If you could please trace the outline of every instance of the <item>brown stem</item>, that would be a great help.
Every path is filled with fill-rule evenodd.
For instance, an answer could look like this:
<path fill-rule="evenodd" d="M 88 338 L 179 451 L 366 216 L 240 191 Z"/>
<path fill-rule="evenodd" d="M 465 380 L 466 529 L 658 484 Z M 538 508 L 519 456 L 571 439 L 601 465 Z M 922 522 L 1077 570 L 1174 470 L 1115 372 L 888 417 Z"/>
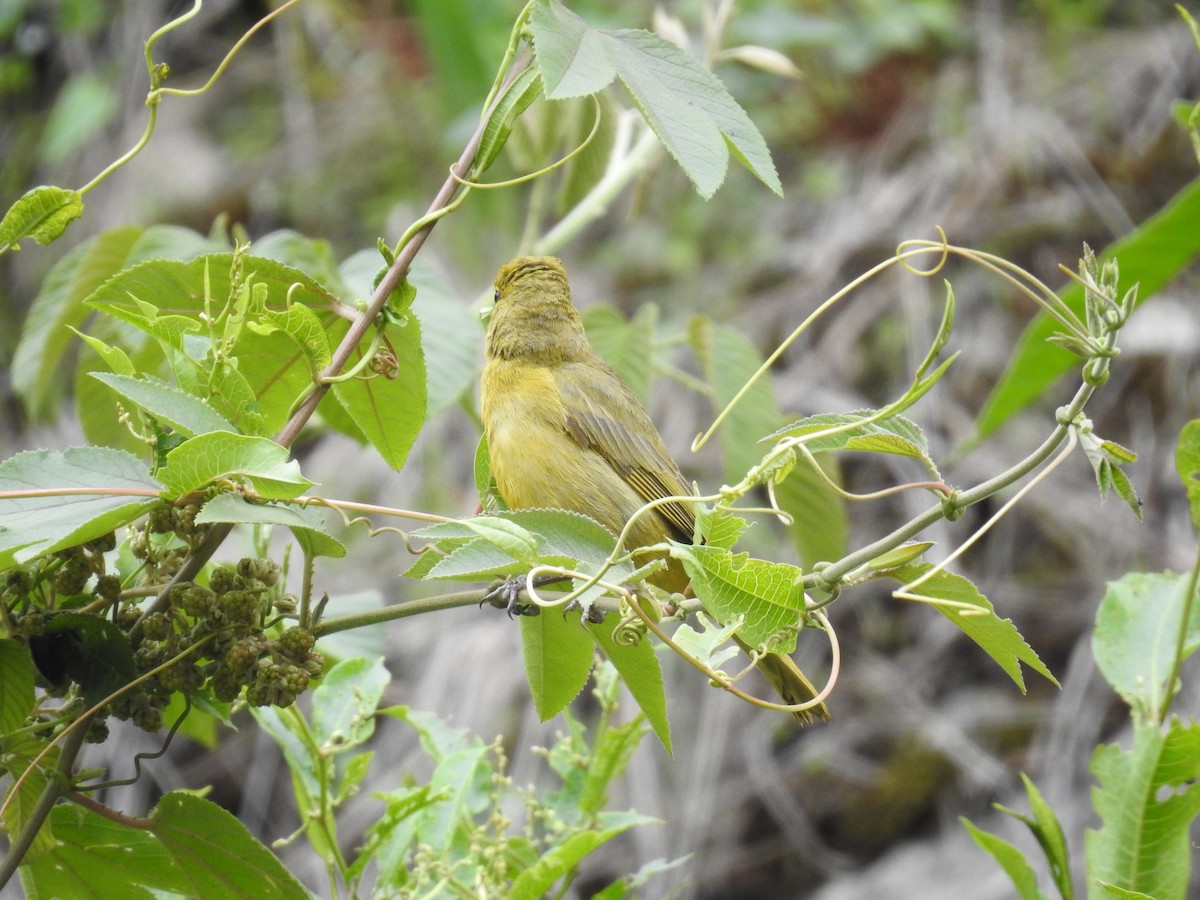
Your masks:
<path fill-rule="evenodd" d="M 434 215 L 450 203 L 460 188 L 459 179 L 463 178 L 471 168 L 483 137 L 489 116 L 485 114 L 429 208 L 426 216 L 431 218 L 400 250 L 388 271 L 374 292 L 365 311 L 354 321 L 333 355 L 329 364 L 321 373 L 313 391 L 303 401 L 274 440 L 282 446 L 290 446 L 316 409 L 331 385 L 328 379 L 338 375 L 383 308 L 392 292 L 406 275 L 415 257 L 438 220 Z M 506 87 L 529 62 L 522 60 L 515 64 L 505 80 Z M 497 97 L 503 96 L 503 86 Z"/>

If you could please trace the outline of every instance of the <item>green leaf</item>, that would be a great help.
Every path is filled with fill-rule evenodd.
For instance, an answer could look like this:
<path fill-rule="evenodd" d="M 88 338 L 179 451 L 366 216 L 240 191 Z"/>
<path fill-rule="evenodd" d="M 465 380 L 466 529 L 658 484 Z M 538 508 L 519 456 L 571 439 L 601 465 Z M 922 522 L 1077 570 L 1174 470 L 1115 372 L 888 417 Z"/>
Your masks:
<path fill-rule="evenodd" d="M 491 165 L 506 143 L 519 116 L 542 92 L 541 74 L 535 68 L 531 67 L 523 70 L 498 99 L 487 122 L 471 172 L 470 180 L 477 180 Z"/>
<path fill-rule="evenodd" d="M 34 668 L 28 647 L 20 641 L 9 639 L 0 639 L 0 735 L 6 735 L 23 725 L 34 704 Z"/>
<path fill-rule="evenodd" d="M 403 324 L 385 325 L 383 348 L 394 353 L 395 365 L 387 374 L 371 378 L 356 378 L 334 382 L 332 392 L 370 443 L 390 466 L 398 470 L 402 467 L 426 417 L 426 376 L 419 324 L 415 315 L 406 315 Z M 368 336 L 351 354 L 347 365 L 352 367 L 360 361 L 368 349 L 371 340 Z M 331 340 L 340 341 L 349 323 L 333 328 Z"/>
<path fill-rule="evenodd" d="M 535 535 L 509 519 L 496 516 L 478 516 L 430 527 L 421 531 L 419 536 L 434 537 L 441 535 L 451 537 L 478 536 L 510 557 L 528 566 L 534 565 L 539 555 L 539 543 Z"/>
<path fill-rule="evenodd" d="M 330 777 L 332 758 L 322 754 L 303 715 L 294 705 L 283 709 L 271 706 L 249 707 L 249 711 L 261 729 L 277 743 L 287 763 L 299 812 L 302 819 L 313 810 L 320 812 L 322 781 Z M 314 844 L 314 849 L 324 858 L 328 858 L 328 842 L 321 834 L 320 826 L 314 821 L 310 823 L 307 832 Z"/>
<path fill-rule="evenodd" d="M 696 596 L 711 614 L 727 624 L 741 615 L 745 619 L 737 634 L 753 647 L 766 646 L 771 652 L 790 653 L 794 651 L 796 636 L 805 606 L 804 590 L 800 582 L 801 571 L 794 566 L 750 558 L 747 553 L 735 554 L 723 548 L 700 545 L 685 545 L 672 542 L 672 555 L 681 561 L 691 580 Z"/>
<path fill-rule="evenodd" d="M 25 194 L 8 210 L 0 221 L 0 253 L 8 249 L 19 250 L 19 240 L 30 237 L 42 245 L 46 245 L 60 237 L 68 225 L 83 214 L 82 196 L 78 191 L 49 186 L 41 186 L 32 189 Z"/>
<path fill-rule="evenodd" d="M 149 831 L 157 837 L 189 886 L 179 893 L 216 900 L 268 896 L 282 900 L 308 900 L 310 894 L 267 847 L 257 841 L 237 818 L 214 803 L 182 791 L 173 791 L 164 796 L 151 813 Z"/>
<path fill-rule="evenodd" d="M 1193 419 L 1183 427 L 1176 445 L 1175 454 L 1175 464 L 1178 475 L 1185 489 L 1190 507 L 1193 525 L 1200 530 L 1200 419 Z"/>
<path fill-rule="evenodd" d="M 22 882 L 33 896 L 49 897 L 126 898 L 152 900 L 151 890 L 194 896 L 190 890 L 192 883 L 177 867 L 169 852 L 153 834 L 145 829 L 119 824 L 77 804 L 62 804 L 52 811 L 50 821 L 57 839 L 50 852 L 39 856 L 23 869 Z"/>
<path fill-rule="evenodd" d="M 121 375 L 134 376 L 138 370 L 128 355 L 122 348 L 110 345 L 99 338 L 80 332 L 70 326 L 65 326 L 98 354 L 111 371 Z"/>
<path fill-rule="evenodd" d="M 3 752 L 0 756 L 0 773 L 5 771 L 13 777 L 8 782 L 0 805 L 4 806 L 3 826 L 8 835 L 18 834 L 35 810 L 41 796 L 58 761 L 58 749 L 52 748 L 38 759 L 47 746 L 47 739 L 27 733 L 9 732 L 4 735 Z M 57 843 L 53 830 L 53 817 L 43 823 L 23 860 L 27 865 L 53 849 Z M 27 776 L 18 788 L 16 780 L 27 772 Z"/>
<path fill-rule="evenodd" d="M 246 327 L 261 336 L 267 336 L 277 331 L 286 335 L 296 343 L 308 362 L 311 374 L 315 376 L 330 363 L 332 352 L 327 335 L 319 318 L 312 310 L 300 303 L 291 303 L 284 312 L 265 310 L 262 323 L 253 321 L 247 322 Z"/>
<path fill-rule="evenodd" d="M 313 735 L 323 752 L 341 752 L 359 745 L 370 739 L 374 731 L 375 713 L 380 699 L 391 678 L 380 657 L 372 659 L 360 658 L 343 660 L 334 665 L 324 676 L 313 692 L 311 718 Z"/>
<path fill-rule="evenodd" d="M 662 672 L 652 641 L 646 636 L 633 646 L 627 646 L 614 640 L 613 633 L 618 624 L 618 617 L 609 615 L 604 622 L 598 624 L 588 623 L 587 628 L 598 646 L 614 667 L 668 753 L 672 753 L 672 748 Z"/>
<path fill-rule="evenodd" d="M 530 17 L 536 59 L 547 99 L 558 100 L 598 93 L 617 77 L 627 87 L 644 118 L 705 199 L 712 196 L 724 180 L 730 152 L 772 191 L 782 197 L 782 188 L 764 139 L 744 111 L 732 98 L 720 80 L 685 51 L 657 35 L 641 29 L 603 30 L 591 29 L 584 20 L 555 0 L 535 4 Z"/>
<path fill-rule="evenodd" d="M 212 431 L 237 432 L 235 426 L 200 399 L 149 375 L 141 379 L 114 373 L 91 372 L 91 377 L 106 385 L 128 401 L 181 434 L 189 437 Z"/>
<path fill-rule="evenodd" d="M 1024 693 L 1025 688 L 1020 662 L 1025 664 L 1058 686 L 1058 682 L 1009 619 L 1000 619 L 991 604 L 967 578 L 954 573 L 940 571 L 919 585 L 916 590 L 923 597 L 932 598 L 928 602 L 955 624 L 998 663 Z M 934 567 L 930 563 L 919 563 L 888 571 L 884 575 L 906 584 L 916 580 Z M 949 605 L 931 601 L 949 601 Z"/>
<path fill-rule="evenodd" d="M 7 491 L 80 489 L 79 494 L 0 499 L 0 569 L 102 536 L 134 520 L 159 501 L 156 496 L 145 496 L 146 492 L 160 493 L 162 486 L 146 472 L 146 466 L 130 454 L 106 448 L 82 447 L 55 453 L 44 450 L 20 453 L 0 463 L 0 495 Z"/>
<path fill-rule="evenodd" d="M 1160 574 L 1135 572 L 1109 583 L 1097 613 L 1092 645 L 1096 662 L 1105 678 L 1130 706 L 1135 720 L 1144 723 L 1161 721 L 1176 686 L 1165 683 L 1173 670 L 1180 628 L 1186 627 L 1183 649 L 1185 659 L 1200 646 L 1200 603 L 1192 602 L 1188 623 L 1182 623 L 1189 580 L 1187 576 L 1168 572 Z"/>
<path fill-rule="evenodd" d="M 632 813 L 609 814 L 607 819 L 616 823 L 601 830 L 587 830 L 575 833 L 546 852 L 535 865 L 524 870 L 514 881 L 508 896 L 509 900 L 538 900 L 546 895 L 558 880 L 573 870 L 580 862 L 597 848 L 618 835 L 637 825 L 655 823 L 659 820 Z"/>
<path fill-rule="evenodd" d="M 563 709 L 585 687 L 594 659 L 593 643 L 588 633 L 580 624 L 580 613 L 574 610 L 563 615 L 558 609 L 548 609 L 535 616 L 520 616 L 525 671 L 540 721 L 547 721 Z"/>
<path fill-rule="evenodd" d="M 303 272 L 345 303 L 349 303 L 355 298 L 353 289 L 344 278 L 329 241 L 312 238 L 290 229 L 279 229 L 254 240 L 251 248 L 255 257 L 275 261 L 295 270 Z"/>
<path fill-rule="evenodd" d="M 1195 259 L 1200 250 L 1200 178 L 1181 190 L 1171 202 L 1130 234 L 1111 245 L 1099 255 L 1100 260 L 1120 259 L 1122 283 L 1140 285 L 1138 300 L 1142 303 L 1166 284 Z M 1041 313 L 1025 330 L 1004 374 L 990 395 L 978 421 L 972 445 L 985 438 L 1022 410 L 1043 397 L 1060 376 L 1079 363 L 1067 350 L 1046 343 L 1057 325 L 1046 313 Z M 1085 298 L 1083 287 L 1074 283 L 1059 293 L 1062 299 L 1077 314 L 1084 312 Z"/>
<path fill-rule="evenodd" d="M 13 389 L 21 397 L 28 414 L 34 421 L 47 421 L 53 418 L 62 391 L 63 379 L 58 376 L 63 354 L 72 337 L 66 326 L 80 327 L 91 311 L 81 302 L 99 285 L 122 268 L 142 233 L 135 227 L 121 227 L 89 239 L 63 256 L 50 270 L 24 321 L 22 333 L 12 364 Z"/>
<path fill-rule="evenodd" d="M 1103 824 L 1099 830 L 1088 829 L 1084 837 L 1088 877 L 1093 883 L 1106 882 L 1123 890 L 1140 892 L 1160 900 L 1183 900 L 1187 893 L 1192 853 L 1189 831 L 1200 810 L 1200 723 L 1182 724 L 1174 720 L 1165 734 L 1158 728 L 1135 725 L 1133 748 L 1125 752 L 1116 744 L 1101 745 L 1092 757 L 1091 770 L 1100 784 L 1092 792 L 1093 804 Z"/>
<path fill-rule="evenodd" d="M 409 273 L 408 280 L 417 292 L 410 310 L 420 323 L 420 336 L 426 373 L 427 417 L 431 417 L 453 405 L 476 381 L 480 348 L 483 333 L 477 316 L 463 304 L 438 272 L 418 257 Z M 341 269 L 342 276 L 358 296 L 366 298 L 373 292 L 372 280 L 379 266 L 378 252 L 363 250 L 344 260 Z"/>
<path fill-rule="evenodd" d="M 697 523 L 703 542 L 709 546 L 732 549 L 748 528 L 746 520 L 728 511 L 699 506 L 697 510 Z"/>
<path fill-rule="evenodd" d="M 245 432 L 262 435 L 273 433 L 284 425 L 298 397 L 312 385 L 311 359 L 321 356 L 318 340 L 305 313 L 288 313 L 290 304 L 304 304 L 328 332 L 344 331 L 348 324 L 333 311 L 339 299 L 311 276 L 273 260 L 249 256 L 239 257 L 239 275 L 249 320 L 274 326 L 261 333 L 223 321 L 221 327 L 231 327 L 236 368 L 229 364 L 214 368 L 210 356 L 212 345 L 207 335 L 200 334 L 200 313 L 219 316 L 231 294 L 232 253 L 215 253 L 189 261 L 156 260 L 129 267 L 94 291 L 85 301 L 92 308 L 149 334 L 176 350 L 175 369 L 180 386 L 205 400 Z M 285 329 L 291 323 L 301 340 Z"/>
<path fill-rule="evenodd" d="M 648 402 L 656 352 L 655 339 L 658 316 L 657 307 L 650 303 L 642 306 L 632 320 L 627 320 L 616 310 L 611 307 L 600 305 L 589 307 L 582 315 L 589 341 L 598 354 L 613 368 L 643 405 Z"/>
<path fill-rule="evenodd" d="M 265 438 L 221 432 L 210 432 L 189 439 L 168 453 L 165 465 L 158 473 L 166 492 L 173 497 L 180 497 L 205 487 L 218 480 L 234 479 L 248 483 L 262 499 L 290 499 L 298 496 L 314 484 L 300 474 L 299 465 L 295 460 L 291 460 L 287 449 Z"/>
<path fill-rule="evenodd" d="M 797 465 L 787 478 L 776 486 L 777 502 L 794 520 L 787 530 L 805 566 L 810 567 L 818 561 L 840 559 L 844 554 L 849 532 L 843 500 L 808 465 Z M 737 394 L 761 365 L 762 357 L 745 336 L 729 327 L 717 325 L 706 317 L 698 316 L 689 323 L 689 341 L 699 361 L 705 380 L 712 386 L 714 411 L 720 412 Z M 725 482 L 736 485 L 761 460 L 761 449 L 757 444 L 758 438 L 779 428 L 782 417 L 769 381 L 764 378 L 755 383 L 732 410 L 715 434 L 722 445 Z M 836 464 L 823 459 L 823 468 L 833 468 L 836 482 Z"/>
<path fill-rule="evenodd" d="M 310 555 L 340 558 L 346 555 L 346 546 L 329 534 L 329 517 L 316 506 L 301 507 L 270 503 L 254 503 L 235 492 L 223 492 L 206 501 L 195 518 L 196 524 L 224 523 L 262 525 L 277 525 L 289 528 Z"/>
<path fill-rule="evenodd" d="M 894 415 L 875 421 L 867 421 L 877 410 L 860 410 L 842 414 L 832 413 L 810 416 L 775 432 L 762 440 L 776 440 L 819 433 L 838 427 L 836 432 L 808 441 L 805 445 L 810 451 L 853 450 L 894 454 L 921 460 L 936 471 L 936 467 L 929 457 L 928 444 L 923 432 L 917 424 L 904 416 Z"/>
<path fill-rule="evenodd" d="M 996 809 L 1021 821 L 1027 825 L 1044 852 L 1060 895 L 1066 900 L 1071 900 L 1073 892 L 1066 840 L 1061 824 L 1032 781 L 1025 773 L 1020 773 L 1033 813 L 1033 818 L 998 804 L 993 804 Z"/>
<path fill-rule="evenodd" d="M 510 522 L 538 539 L 533 555 L 518 559 L 501 550 L 496 543 L 479 539 L 463 544 L 461 539 L 476 534 L 469 524 L 470 519 L 434 525 L 414 532 L 414 536 L 447 542 L 448 555 L 436 563 L 424 577 L 469 580 L 527 571 L 533 563 L 574 567 L 586 572 L 597 571 L 613 550 L 617 539 L 597 522 L 579 513 L 553 509 L 524 509 L 498 512 L 486 518 Z M 611 581 L 632 573 L 632 566 L 626 563 L 612 568 L 606 577 Z M 523 541 L 513 546 L 525 552 Z"/>
<path fill-rule="evenodd" d="M 422 746 L 435 763 L 434 773 L 429 779 L 427 792 L 405 792 L 399 799 L 403 817 L 412 816 L 409 827 L 396 829 L 390 840 L 391 844 L 378 860 L 382 872 L 390 864 L 403 865 L 407 850 L 416 840 L 446 853 L 457 839 L 467 840 L 466 827 L 474 828 L 473 812 L 487 802 L 491 789 L 492 768 L 488 761 L 487 749 L 480 740 L 463 729 L 452 729 L 432 714 L 415 711 L 405 707 L 390 707 L 379 712 L 405 721 L 418 732 Z"/>
<path fill-rule="evenodd" d="M 1110 490 L 1115 490 L 1131 509 L 1138 519 L 1142 520 L 1141 502 L 1126 475 L 1120 467 L 1137 459 L 1137 455 L 1131 451 L 1114 442 L 1102 440 L 1089 431 L 1084 430 L 1079 434 L 1081 447 L 1094 470 L 1102 501 L 1106 499 Z"/>
<path fill-rule="evenodd" d="M 143 232 L 133 227 L 121 227 L 90 239 L 64 256 L 50 271 L 25 321 L 13 366 L 14 385 L 31 417 L 43 421 L 52 418 L 65 383 L 62 377 L 63 355 L 71 340 L 70 328 L 82 325 L 92 311 L 83 304 L 84 299 L 108 279 L 126 267 L 154 257 L 188 258 L 213 248 L 208 240 L 192 231 L 174 226 L 155 226 Z M 85 416 L 92 408 L 77 397 L 77 406 Z"/>
<path fill-rule="evenodd" d="M 905 543 L 873 559 L 868 563 L 869 567 L 877 571 L 884 571 L 905 565 L 917 559 L 930 549 L 935 543 L 931 541 Z"/>
<path fill-rule="evenodd" d="M 1020 849 L 1009 842 L 991 833 L 978 828 L 968 818 L 960 817 L 960 821 L 966 828 L 978 846 L 993 857 L 1001 866 L 1012 881 L 1020 900 L 1045 900 L 1046 896 L 1038 887 L 1036 873 Z"/>

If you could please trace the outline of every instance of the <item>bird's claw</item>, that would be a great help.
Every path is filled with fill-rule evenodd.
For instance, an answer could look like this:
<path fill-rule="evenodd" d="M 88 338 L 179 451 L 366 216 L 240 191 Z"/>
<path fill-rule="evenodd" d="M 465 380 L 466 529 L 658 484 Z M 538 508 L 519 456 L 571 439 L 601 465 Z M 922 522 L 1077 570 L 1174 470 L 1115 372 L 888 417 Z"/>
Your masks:
<path fill-rule="evenodd" d="M 606 614 L 594 604 L 590 604 L 585 608 L 578 598 L 572 600 L 563 607 L 563 613 L 564 619 L 569 612 L 578 611 L 582 612 L 582 620 L 594 624 L 599 624 L 603 622 Z"/>
<path fill-rule="evenodd" d="M 517 615 L 535 616 L 541 613 L 540 607 L 532 603 L 523 603 L 520 597 L 526 586 L 526 575 L 519 575 L 508 578 L 493 587 L 481 598 L 480 607 L 487 603 L 498 609 L 505 609 L 510 619 Z M 538 578 L 534 582 L 538 587 Z"/>

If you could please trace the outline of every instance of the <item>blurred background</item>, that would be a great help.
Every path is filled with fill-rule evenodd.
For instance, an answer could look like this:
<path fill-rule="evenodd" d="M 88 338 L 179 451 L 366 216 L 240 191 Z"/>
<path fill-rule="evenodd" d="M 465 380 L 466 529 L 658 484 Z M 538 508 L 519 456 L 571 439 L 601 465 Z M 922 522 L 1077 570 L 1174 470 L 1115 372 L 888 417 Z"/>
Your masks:
<path fill-rule="evenodd" d="M 697 372 L 683 339 L 695 315 L 733 326 L 764 356 L 832 292 L 891 255 L 902 240 L 937 236 L 1004 256 L 1058 288 L 1087 243 L 1100 250 L 1153 216 L 1197 176 L 1197 162 L 1176 102 L 1200 97 L 1200 54 L 1172 4 L 1158 0 L 741 0 L 722 45 L 758 45 L 787 55 L 800 78 L 725 60 L 715 70 L 765 135 L 785 187 L 780 200 L 736 164 L 716 197 L 704 202 L 665 153 L 560 254 L 569 266 L 577 303 L 650 321 L 659 368 Z M 1172 462 L 1178 429 L 1200 413 L 1200 330 L 1195 266 L 1147 300 L 1125 331 L 1111 380 L 1088 407 L 1098 434 L 1140 454 L 1129 472 L 1144 503 L 1141 525 L 1119 501 L 1101 502 L 1083 454 L 1070 458 L 956 564 L 1021 631 L 1063 687 L 1026 672 L 1027 695 L 941 615 L 872 587 L 848 592 L 830 610 L 844 653 L 831 724 L 799 731 L 786 718 L 740 704 L 665 657 L 675 757 L 648 737 L 609 803 L 661 818 L 664 825 L 635 829 L 588 860 L 580 896 L 653 859 L 691 858 L 652 881 L 645 896 L 731 898 L 1011 897 L 1011 883 L 962 829 L 961 815 L 1033 851 L 1023 827 L 990 811 L 993 801 L 1025 809 L 1018 772 L 1029 773 L 1061 817 L 1077 864 L 1091 819 L 1089 759 L 1098 741 L 1122 740 L 1126 710 L 1094 670 L 1089 631 L 1106 582 L 1128 571 L 1189 568 L 1196 544 Z M 0 454 L 81 443 L 74 414 L 31 420 L 12 391 L 10 366 L 23 319 L 49 268 L 72 246 L 115 225 L 179 224 L 206 233 L 224 219 L 255 239 L 284 228 L 326 241 L 337 260 L 396 238 L 425 210 L 472 130 L 520 4 L 517 0 L 307 0 L 257 34 L 207 95 L 164 100 L 150 146 L 88 195 L 85 214 L 58 244 L 0 256 Z M 146 124 L 143 40 L 190 3 L 4 0 L 0 15 L 0 206 L 40 183 L 80 187 L 134 144 Z M 547 744 L 562 722 L 538 723 L 527 696 L 516 626 L 498 611 L 466 609 L 407 619 L 356 637 L 363 652 L 385 652 L 394 680 L 385 703 L 409 703 L 483 736 L 503 735 L 516 783 L 555 783 L 533 746 Z M 902 392 L 941 318 L 942 283 L 891 271 L 853 294 L 786 353 L 772 374 L 780 408 L 790 417 L 878 406 Z M 1067 379 L 993 437 L 963 453 L 976 416 L 1036 309 L 1001 281 L 972 266 L 949 265 L 959 315 L 949 349 L 963 351 L 946 380 L 913 411 L 951 485 L 976 485 L 1031 452 L 1053 428 L 1053 412 L 1075 389 Z M 303 469 L 325 495 L 462 516 L 477 508 L 471 465 L 478 437 L 473 388 L 432 417 L 401 473 L 338 434 L 314 435 L 297 447 Z M 274 744 L 247 720 L 215 753 L 181 740 L 134 785 L 109 792 L 105 801 L 136 816 L 166 790 L 214 785 L 214 796 L 268 843 L 297 827 L 290 783 Z M 476 193 L 435 230 L 421 257 L 444 287 L 439 301 L 473 311 L 500 265 L 562 214 L 564 195 L 527 186 Z M 317 577 L 335 612 L 367 596 L 396 604 L 430 589 L 399 577 L 412 561 L 397 537 L 353 534 L 348 558 L 323 564 Z M 171 87 L 198 87 L 268 4 L 210 0 L 195 19 L 160 42 L 156 57 L 171 64 Z M 658 377 L 649 407 L 687 475 L 712 490 L 726 478 L 716 449 L 692 456 L 689 442 L 712 421 L 712 404 L 680 378 Z M 415 735 L 391 721 L 379 729 L 371 777 L 344 815 L 346 834 L 380 814 L 370 790 L 425 774 Z M 849 546 L 866 545 L 930 504 L 911 495 L 848 507 Z M 553 109 L 538 101 L 489 179 L 521 173 L 556 115 L 587 115 L 588 106 Z M 596 27 L 652 27 L 655 6 L 599 0 L 568 4 Z M 865 492 L 914 477 L 897 462 L 843 457 L 846 486 Z M 658 18 L 705 56 L 705 3 L 692 0 L 660 5 Z M 122 766 L 153 738 L 118 728 L 84 763 Z M 761 520 L 746 546 L 766 559 L 798 558 L 782 528 Z M 995 509 L 992 505 L 931 530 L 943 558 Z M 324 885 L 324 870 L 302 841 L 279 852 L 314 890 Z M 824 643 L 806 634 L 798 659 L 823 678 Z M 482 359 L 482 327 L 461 329 L 476 366 Z"/>

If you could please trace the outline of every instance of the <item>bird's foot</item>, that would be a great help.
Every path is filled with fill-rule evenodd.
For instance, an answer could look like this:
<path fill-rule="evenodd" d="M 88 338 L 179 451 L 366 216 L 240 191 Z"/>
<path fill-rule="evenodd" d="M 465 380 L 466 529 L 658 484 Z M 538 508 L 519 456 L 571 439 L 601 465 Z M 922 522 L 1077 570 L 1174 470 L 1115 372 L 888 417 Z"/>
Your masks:
<path fill-rule="evenodd" d="M 492 587 L 483 597 L 480 602 L 481 607 L 486 603 L 500 609 L 505 609 L 510 619 L 515 615 L 537 616 L 542 610 L 536 603 L 521 601 L 521 595 L 527 586 L 527 575 L 521 574 L 509 578 Z M 533 588 L 538 589 L 562 581 L 560 576 L 541 576 L 533 578 Z"/>

